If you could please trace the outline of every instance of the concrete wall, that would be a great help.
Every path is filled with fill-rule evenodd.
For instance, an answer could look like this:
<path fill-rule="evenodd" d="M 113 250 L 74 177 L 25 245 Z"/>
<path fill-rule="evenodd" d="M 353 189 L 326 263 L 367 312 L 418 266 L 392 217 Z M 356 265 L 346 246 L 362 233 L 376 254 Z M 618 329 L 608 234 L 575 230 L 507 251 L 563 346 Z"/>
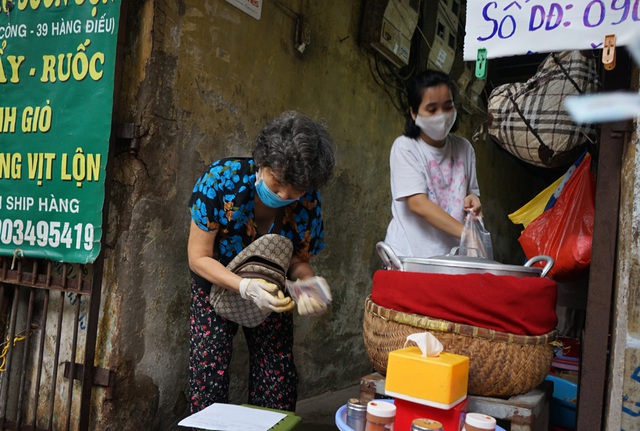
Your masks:
<path fill-rule="evenodd" d="M 186 246 L 189 218 L 187 203 L 195 180 L 210 162 L 226 155 L 249 155 L 255 135 L 266 121 L 286 109 L 297 109 L 326 121 L 337 143 L 339 160 L 335 180 L 323 191 L 327 247 L 314 262 L 317 274 L 325 276 L 333 290 L 334 302 L 327 314 L 319 318 L 296 318 L 296 358 L 300 376 L 299 399 L 349 386 L 371 371 L 362 340 L 363 301 L 371 288 L 371 276 L 381 263 L 375 252 L 376 241 L 383 240 L 390 215 L 388 157 L 391 143 L 403 129 L 403 118 L 390 96 L 394 90 L 382 86 L 376 76 L 372 55 L 358 44 L 362 1 L 264 0 L 261 20 L 254 19 L 223 0 L 149 1 L 127 1 L 122 83 L 115 120 L 140 125 L 139 151 L 128 152 L 127 142 L 117 145 L 111 187 L 103 294 L 103 311 L 99 336 L 98 366 L 116 370 L 117 380 L 113 390 L 97 389 L 94 407 L 94 429 L 172 429 L 186 413 L 189 290 Z M 542 181 L 489 141 L 475 143 L 479 178 L 487 224 L 494 237 L 496 259 L 505 263 L 522 263 L 523 256 L 516 239 L 521 228 L 510 223 L 507 217 L 545 187 Z M 232 402 L 246 402 L 247 355 L 240 333 L 236 341 Z M 304 14 L 311 36 L 311 45 L 301 54 L 294 48 L 295 14 Z M 462 113 L 461 134 L 470 138 L 483 119 L 482 112 Z"/>
<path fill-rule="evenodd" d="M 624 150 L 621 181 L 622 185 L 620 208 L 618 242 L 618 267 L 614 300 L 613 327 L 611 342 L 610 380 L 608 386 L 606 430 L 631 430 L 640 429 L 640 310 L 637 298 L 640 297 L 640 184 L 638 180 L 640 176 L 640 123 L 636 122 L 636 128 Z M 637 89 L 640 85 L 637 67 L 632 81 Z"/>

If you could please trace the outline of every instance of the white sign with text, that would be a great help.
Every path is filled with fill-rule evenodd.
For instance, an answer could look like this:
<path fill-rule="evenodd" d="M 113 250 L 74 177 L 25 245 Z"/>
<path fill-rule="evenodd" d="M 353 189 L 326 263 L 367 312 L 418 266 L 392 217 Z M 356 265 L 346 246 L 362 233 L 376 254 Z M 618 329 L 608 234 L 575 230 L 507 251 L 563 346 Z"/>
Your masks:
<path fill-rule="evenodd" d="M 225 0 L 229 3 L 233 5 L 243 11 L 257 20 L 260 20 L 263 0 Z"/>
<path fill-rule="evenodd" d="M 640 0 L 558 0 L 554 1 L 542 0 L 468 0 L 467 5 L 466 32 L 464 43 L 464 61 L 475 61 L 480 48 L 486 48 L 488 58 L 579 49 L 583 50 L 600 49 L 604 46 L 605 35 L 616 35 L 616 46 L 627 45 L 640 30 Z"/>

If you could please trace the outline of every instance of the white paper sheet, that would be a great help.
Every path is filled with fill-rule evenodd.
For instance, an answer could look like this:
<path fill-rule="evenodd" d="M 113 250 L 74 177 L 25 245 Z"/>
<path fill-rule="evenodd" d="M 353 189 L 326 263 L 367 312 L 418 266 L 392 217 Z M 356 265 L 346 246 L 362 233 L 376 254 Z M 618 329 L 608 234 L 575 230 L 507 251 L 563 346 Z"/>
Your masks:
<path fill-rule="evenodd" d="M 254 408 L 222 403 L 215 403 L 200 411 L 180 421 L 178 425 L 185 427 L 192 427 L 206 430 L 229 431 L 267 431 L 274 426 L 281 420 L 286 417 L 286 414 Z"/>

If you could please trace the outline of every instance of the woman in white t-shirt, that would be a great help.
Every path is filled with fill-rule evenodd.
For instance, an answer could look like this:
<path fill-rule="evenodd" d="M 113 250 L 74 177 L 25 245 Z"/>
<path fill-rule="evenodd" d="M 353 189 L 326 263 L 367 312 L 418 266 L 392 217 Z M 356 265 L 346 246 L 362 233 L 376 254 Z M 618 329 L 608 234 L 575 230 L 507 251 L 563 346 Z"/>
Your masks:
<path fill-rule="evenodd" d="M 399 257 L 430 257 L 448 254 L 454 246 L 459 246 L 466 212 L 472 211 L 479 215 L 481 209 L 480 194 L 476 176 L 475 151 L 468 140 L 449 133 L 456 123 L 457 114 L 453 98 L 456 88 L 454 83 L 448 75 L 441 72 L 428 70 L 414 77 L 407 87 L 408 109 L 405 133 L 394 141 L 390 156 L 390 168 L 392 200 L 392 219 L 388 227 L 385 241 Z"/>

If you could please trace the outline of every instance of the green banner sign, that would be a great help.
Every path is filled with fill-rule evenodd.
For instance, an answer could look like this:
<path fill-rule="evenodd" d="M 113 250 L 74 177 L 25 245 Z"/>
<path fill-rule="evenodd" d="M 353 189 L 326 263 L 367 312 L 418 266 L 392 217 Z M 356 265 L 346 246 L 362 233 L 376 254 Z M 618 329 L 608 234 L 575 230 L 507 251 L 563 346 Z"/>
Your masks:
<path fill-rule="evenodd" d="M 102 231 L 105 175 L 111 129 L 116 51 L 120 6 L 120 0 L 0 0 L 2 11 L 0 15 L 0 254 L 42 258 L 73 263 L 92 263 L 99 253 Z"/>

